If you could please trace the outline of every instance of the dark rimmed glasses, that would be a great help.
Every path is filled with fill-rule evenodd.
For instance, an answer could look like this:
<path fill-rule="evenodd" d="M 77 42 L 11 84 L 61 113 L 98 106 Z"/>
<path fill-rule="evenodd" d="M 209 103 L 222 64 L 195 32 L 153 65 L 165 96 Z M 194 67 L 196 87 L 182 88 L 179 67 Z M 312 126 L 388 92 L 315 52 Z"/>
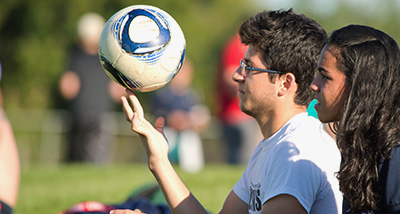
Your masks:
<path fill-rule="evenodd" d="M 247 66 L 243 60 L 241 58 L 240 65 L 239 74 L 244 77 L 246 77 L 247 73 L 247 72 L 252 70 L 255 71 L 271 73 L 276 74 L 283 74 L 283 72 L 272 70 L 258 68 L 250 66 Z"/>

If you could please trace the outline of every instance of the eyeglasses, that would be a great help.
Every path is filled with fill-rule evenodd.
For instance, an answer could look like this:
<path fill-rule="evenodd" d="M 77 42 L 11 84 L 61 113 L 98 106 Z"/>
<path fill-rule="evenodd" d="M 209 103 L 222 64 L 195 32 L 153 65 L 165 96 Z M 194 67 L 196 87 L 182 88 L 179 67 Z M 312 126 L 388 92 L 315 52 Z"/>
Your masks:
<path fill-rule="evenodd" d="M 240 75 L 242 75 L 244 78 L 247 74 L 247 72 L 252 70 L 255 71 L 265 72 L 277 74 L 283 74 L 283 72 L 272 70 L 258 68 L 250 66 L 247 66 L 243 60 L 241 58 L 240 65 L 240 71 L 239 69 Z"/>

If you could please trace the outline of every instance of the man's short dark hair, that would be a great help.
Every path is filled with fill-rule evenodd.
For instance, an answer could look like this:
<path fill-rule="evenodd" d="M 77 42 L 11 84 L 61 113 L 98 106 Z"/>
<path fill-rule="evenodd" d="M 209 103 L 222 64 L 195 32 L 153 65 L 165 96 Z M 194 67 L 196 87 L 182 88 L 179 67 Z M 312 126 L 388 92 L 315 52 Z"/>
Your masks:
<path fill-rule="evenodd" d="M 284 73 L 293 73 L 299 86 L 295 98 L 295 103 L 299 105 L 308 105 L 313 98 L 313 94 L 309 87 L 314 77 L 317 67 L 318 58 L 324 45 L 327 41 L 327 35 L 324 29 L 314 20 L 303 15 L 296 14 L 291 9 L 286 11 L 264 11 L 259 13 L 245 21 L 241 26 L 239 30 L 239 34 L 242 42 L 247 45 L 252 45 L 261 55 L 262 60 L 266 63 L 268 69 L 280 71 Z"/>

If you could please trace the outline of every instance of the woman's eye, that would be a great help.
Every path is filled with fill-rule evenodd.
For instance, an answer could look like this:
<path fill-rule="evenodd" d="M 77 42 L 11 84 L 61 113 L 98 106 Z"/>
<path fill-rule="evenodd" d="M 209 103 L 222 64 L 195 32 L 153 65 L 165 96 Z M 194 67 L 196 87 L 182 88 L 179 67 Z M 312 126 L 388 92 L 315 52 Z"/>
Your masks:
<path fill-rule="evenodd" d="M 324 81 L 332 79 L 330 77 L 324 74 L 324 72 L 319 71 L 319 75 L 320 75 L 322 80 Z"/>

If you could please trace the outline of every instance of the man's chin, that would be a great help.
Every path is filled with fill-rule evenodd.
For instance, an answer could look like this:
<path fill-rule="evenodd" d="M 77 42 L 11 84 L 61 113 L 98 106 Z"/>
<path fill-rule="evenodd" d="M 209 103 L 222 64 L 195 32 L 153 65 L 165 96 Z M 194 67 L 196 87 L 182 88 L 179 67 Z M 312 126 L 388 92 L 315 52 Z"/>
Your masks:
<path fill-rule="evenodd" d="M 248 109 L 241 106 L 240 107 L 241 111 L 246 114 L 252 117 L 253 117 L 253 112 Z"/>

